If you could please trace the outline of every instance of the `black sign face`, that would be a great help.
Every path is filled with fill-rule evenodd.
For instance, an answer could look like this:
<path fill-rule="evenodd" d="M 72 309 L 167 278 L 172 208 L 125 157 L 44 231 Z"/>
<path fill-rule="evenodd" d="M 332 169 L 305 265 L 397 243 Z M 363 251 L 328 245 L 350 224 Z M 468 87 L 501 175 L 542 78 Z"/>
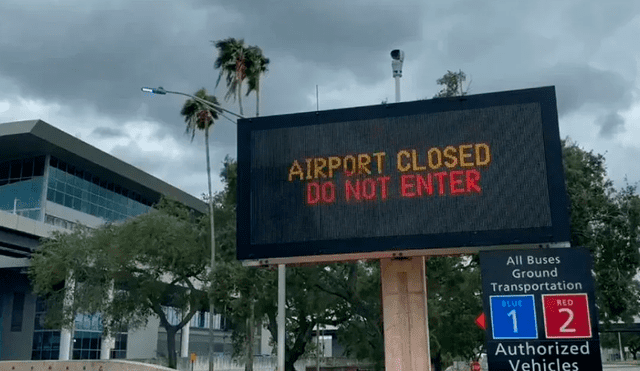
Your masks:
<path fill-rule="evenodd" d="M 252 259 L 466 246 L 488 246 L 529 243 L 564 242 L 570 240 L 554 87 L 482 95 L 239 120 L 238 125 L 238 259 Z"/>
<path fill-rule="evenodd" d="M 550 248 L 531 250 L 484 251 L 480 253 L 483 288 L 483 303 L 488 322 L 486 338 L 489 368 L 497 370 L 527 371 L 538 370 L 561 371 L 602 370 L 598 333 L 593 280 L 591 273 L 592 261 L 588 250 L 583 248 Z"/>

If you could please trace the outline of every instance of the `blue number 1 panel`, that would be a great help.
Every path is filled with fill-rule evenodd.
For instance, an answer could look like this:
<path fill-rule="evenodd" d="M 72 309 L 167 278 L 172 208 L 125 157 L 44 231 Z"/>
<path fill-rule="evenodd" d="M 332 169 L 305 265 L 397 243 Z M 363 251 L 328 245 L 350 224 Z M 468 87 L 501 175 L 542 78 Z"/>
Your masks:
<path fill-rule="evenodd" d="M 490 296 L 491 324 L 492 325 L 493 339 L 538 339 L 536 316 L 534 300 L 534 295 L 507 295 L 505 296 Z"/>

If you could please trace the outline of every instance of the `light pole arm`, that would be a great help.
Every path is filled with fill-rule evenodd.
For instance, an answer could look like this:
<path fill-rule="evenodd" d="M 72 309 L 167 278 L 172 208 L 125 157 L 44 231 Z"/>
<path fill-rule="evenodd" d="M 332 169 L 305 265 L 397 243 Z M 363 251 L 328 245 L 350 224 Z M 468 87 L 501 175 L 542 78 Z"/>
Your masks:
<path fill-rule="evenodd" d="M 186 96 L 191 98 L 215 110 L 225 112 L 235 116 L 239 118 L 246 118 L 242 116 L 230 111 L 223 108 L 203 99 L 193 95 L 181 92 L 173 91 L 166 90 L 161 87 L 157 88 L 148 88 L 144 87 L 140 89 L 145 92 L 150 92 L 156 94 L 173 94 Z"/>

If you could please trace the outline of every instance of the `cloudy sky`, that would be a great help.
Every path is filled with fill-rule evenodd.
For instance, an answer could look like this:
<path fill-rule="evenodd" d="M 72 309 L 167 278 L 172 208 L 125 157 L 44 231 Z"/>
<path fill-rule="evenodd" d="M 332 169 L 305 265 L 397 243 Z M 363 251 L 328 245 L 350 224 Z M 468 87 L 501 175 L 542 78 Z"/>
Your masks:
<path fill-rule="evenodd" d="M 193 93 L 203 86 L 222 99 L 225 86 L 214 87 L 218 72 L 212 68 L 216 52 L 210 41 L 230 37 L 243 38 L 247 44 L 260 46 L 271 62 L 262 86 L 261 115 L 272 115 L 316 110 L 316 85 L 318 85 L 320 110 L 393 102 L 395 95 L 389 52 L 396 47 L 405 51 L 402 85 L 402 101 L 430 98 L 439 90 L 436 80 L 449 70 L 463 70 L 470 78 L 469 94 L 556 85 L 561 136 L 606 156 L 610 178 L 621 187 L 626 176 L 631 183 L 640 181 L 640 0 L 580 0 L 498 1 L 448 0 L 439 1 L 357 0 L 347 1 L 239 0 L 147 1 L 138 0 L 102 1 L 2 0 L 0 4 L 0 122 L 41 119 L 198 197 L 207 190 L 203 137 L 197 135 L 193 143 L 184 132 L 184 122 L 179 112 L 184 100 L 182 96 L 154 96 L 140 92 L 141 86 L 162 86 L 169 90 Z M 225 155 L 236 157 L 235 124 L 222 118 L 216 125 L 211 140 L 214 170 L 218 174 Z M 246 113 L 255 112 L 255 97 L 244 99 Z M 237 102 L 225 102 L 226 109 L 238 111 Z M 217 176 L 214 185 L 221 189 Z"/>

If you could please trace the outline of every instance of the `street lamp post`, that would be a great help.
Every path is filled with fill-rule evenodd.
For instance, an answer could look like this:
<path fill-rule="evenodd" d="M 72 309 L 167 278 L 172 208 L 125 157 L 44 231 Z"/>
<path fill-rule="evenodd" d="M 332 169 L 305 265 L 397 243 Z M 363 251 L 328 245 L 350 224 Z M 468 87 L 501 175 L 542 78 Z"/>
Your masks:
<path fill-rule="evenodd" d="M 210 102 L 193 95 L 175 91 L 168 91 L 161 87 L 155 88 L 142 87 L 142 91 L 160 95 L 173 94 L 187 96 L 202 104 L 219 112 L 225 112 L 240 118 L 244 118 L 243 116 L 236 114 Z M 210 223 L 211 235 L 211 271 L 214 272 L 215 262 L 215 247 L 214 212 L 211 181 L 209 176 L 208 180 L 209 202 Z M 209 333 L 210 337 L 209 342 L 209 371 L 213 371 L 214 338 L 213 318 L 214 312 L 214 307 L 213 300 L 210 299 L 210 310 Z"/>
<path fill-rule="evenodd" d="M 140 91 L 147 92 L 161 95 L 172 94 L 181 95 L 189 97 L 205 105 L 218 111 L 226 112 L 239 118 L 245 118 L 245 117 L 225 109 L 218 105 L 216 105 L 211 102 L 205 100 L 193 95 L 181 92 L 165 90 L 163 87 L 153 88 L 146 87 L 142 87 Z"/>

